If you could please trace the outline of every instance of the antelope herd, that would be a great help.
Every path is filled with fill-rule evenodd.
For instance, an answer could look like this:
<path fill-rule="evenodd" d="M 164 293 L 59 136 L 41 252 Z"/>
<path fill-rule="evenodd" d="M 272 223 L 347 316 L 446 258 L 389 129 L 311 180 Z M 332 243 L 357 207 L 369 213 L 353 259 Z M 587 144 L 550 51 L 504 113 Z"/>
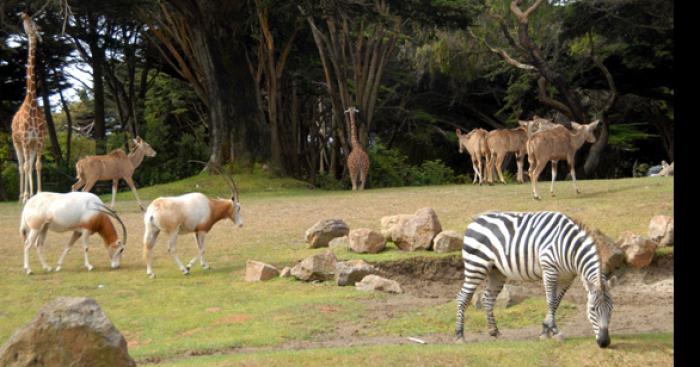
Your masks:
<path fill-rule="evenodd" d="M 494 165 L 501 182 L 505 183 L 502 171 L 503 160 L 508 153 L 514 152 L 517 162 L 517 179 L 518 183 L 524 183 L 523 176 L 524 158 L 527 154 L 529 164 L 528 175 L 532 184 L 533 199 L 540 200 L 537 190 L 537 181 L 540 174 L 548 162 L 551 162 L 552 178 L 550 193 L 554 197 L 554 183 L 557 173 L 557 161 L 566 159 L 569 166 L 576 194 L 580 193 L 576 183 L 574 161 L 575 153 L 585 142 L 594 143 L 596 139 L 594 132 L 599 123 L 599 119 L 586 125 L 571 122 L 572 130 L 541 117 L 535 115 L 531 121 L 520 120 L 518 127 L 510 129 L 497 129 L 489 132 L 480 128 L 475 129 L 464 135 L 459 128 L 455 131 L 459 142 L 459 153 L 467 151 L 471 158 L 474 171 L 474 184 L 478 179 L 480 186 L 485 179 L 487 183 L 492 184 Z"/>

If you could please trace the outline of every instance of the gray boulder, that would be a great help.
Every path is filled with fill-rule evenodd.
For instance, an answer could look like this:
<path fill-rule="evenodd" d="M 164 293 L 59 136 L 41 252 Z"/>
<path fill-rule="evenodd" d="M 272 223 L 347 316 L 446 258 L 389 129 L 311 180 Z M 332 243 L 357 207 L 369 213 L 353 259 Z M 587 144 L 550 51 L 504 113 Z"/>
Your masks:
<path fill-rule="evenodd" d="M 329 251 L 308 257 L 292 268 L 291 275 L 299 280 L 310 281 L 318 280 L 320 281 L 331 280 L 335 278 L 336 266 L 337 260 L 334 254 Z"/>
<path fill-rule="evenodd" d="M 351 261 L 338 262 L 336 265 L 336 283 L 340 286 L 354 285 L 368 275 L 372 274 L 376 271 L 373 266 L 363 260 L 349 260 Z"/>
<path fill-rule="evenodd" d="M 348 225 L 343 221 L 339 219 L 330 219 L 319 221 L 306 231 L 305 238 L 310 248 L 315 248 L 328 247 L 330 241 L 335 238 L 348 235 L 349 231 Z"/>

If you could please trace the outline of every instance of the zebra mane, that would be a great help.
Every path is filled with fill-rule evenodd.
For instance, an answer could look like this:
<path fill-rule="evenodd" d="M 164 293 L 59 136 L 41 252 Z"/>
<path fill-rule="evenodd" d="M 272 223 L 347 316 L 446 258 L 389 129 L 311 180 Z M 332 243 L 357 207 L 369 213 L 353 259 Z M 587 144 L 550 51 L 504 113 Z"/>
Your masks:
<path fill-rule="evenodd" d="M 572 221 L 584 231 L 593 241 L 595 245 L 597 256 L 598 254 L 599 272 L 599 282 L 603 283 L 601 282 L 605 278 L 602 260 L 603 258 L 602 254 L 603 252 L 602 248 L 605 244 L 606 240 L 604 236 L 600 231 L 596 229 L 592 229 L 577 218 L 569 217 Z"/>

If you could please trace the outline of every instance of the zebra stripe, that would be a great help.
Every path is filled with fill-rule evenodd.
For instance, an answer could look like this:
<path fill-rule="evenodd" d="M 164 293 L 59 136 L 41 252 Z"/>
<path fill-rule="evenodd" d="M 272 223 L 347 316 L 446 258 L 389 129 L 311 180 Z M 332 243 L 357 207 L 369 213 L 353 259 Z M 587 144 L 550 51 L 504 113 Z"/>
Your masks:
<path fill-rule="evenodd" d="M 465 232 L 462 253 L 464 264 L 464 283 L 457 297 L 457 314 L 456 337 L 463 338 L 464 309 L 471 299 L 475 290 L 483 281 L 487 280 L 483 303 L 487 315 L 489 334 L 496 336 L 498 331 L 493 313 L 493 302 L 507 279 L 526 280 L 543 280 L 549 309 L 543 324 L 542 334 L 548 336 L 558 334 L 554 316 L 560 302 L 576 276 L 580 276 L 588 293 L 588 316 L 600 346 L 608 346 L 607 328 L 612 308 L 612 300 L 608 292 L 607 282 L 602 270 L 595 237 L 588 233 L 584 227 L 564 214 L 550 211 L 537 212 L 493 212 L 482 214 L 469 224 Z"/>

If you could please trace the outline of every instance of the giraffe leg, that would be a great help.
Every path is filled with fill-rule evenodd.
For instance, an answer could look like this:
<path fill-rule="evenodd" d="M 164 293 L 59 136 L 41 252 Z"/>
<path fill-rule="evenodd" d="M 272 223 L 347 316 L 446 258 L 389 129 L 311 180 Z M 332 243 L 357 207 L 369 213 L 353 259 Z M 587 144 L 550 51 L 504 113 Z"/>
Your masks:
<path fill-rule="evenodd" d="M 483 305 L 486 313 L 488 325 L 489 335 L 496 337 L 500 335 L 497 327 L 495 318 L 493 313 L 493 309 L 498 295 L 501 291 L 505 283 L 505 277 L 498 271 L 492 270 L 487 278 L 486 290 L 484 296 Z"/>
<path fill-rule="evenodd" d="M 42 176 L 41 178 L 42 166 L 43 147 L 44 146 L 40 145 L 37 148 L 37 155 L 35 165 L 36 172 L 37 178 L 37 193 L 38 193 L 42 191 Z"/>
<path fill-rule="evenodd" d="M 465 269 L 464 271 L 465 279 L 460 291 L 457 296 L 457 314 L 456 321 L 455 338 L 457 342 L 463 342 L 464 338 L 464 312 L 471 300 L 477 287 L 483 282 L 489 272 L 489 269 L 478 269 L 478 271 L 472 270 L 470 265 L 468 267 L 465 259 Z"/>
<path fill-rule="evenodd" d="M 24 178 L 23 197 L 22 202 L 25 203 L 29 198 L 33 189 L 33 184 L 31 168 L 32 163 L 32 158 L 28 148 L 24 146 L 24 153 L 25 157 L 24 166 Z"/>
<path fill-rule="evenodd" d="M 355 191 L 357 190 L 357 177 L 356 173 L 351 171 L 350 173 L 350 177 L 352 185 L 352 190 Z"/>
<path fill-rule="evenodd" d="M 366 182 L 367 174 L 368 174 L 367 170 L 361 170 L 360 175 L 360 190 L 364 190 Z"/>
<path fill-rule="evenodd" d="M 22 201 L 24 197 L 23 193 L 24 193 L 25 178 L 24 169 L 24 164 L 25 158 L 24 151 L 20 143 L 13 139 L 13 143 L 18 162 L 19 180 L 18 193 L 19 191 L 18 197 L 18 201 Z"/>

